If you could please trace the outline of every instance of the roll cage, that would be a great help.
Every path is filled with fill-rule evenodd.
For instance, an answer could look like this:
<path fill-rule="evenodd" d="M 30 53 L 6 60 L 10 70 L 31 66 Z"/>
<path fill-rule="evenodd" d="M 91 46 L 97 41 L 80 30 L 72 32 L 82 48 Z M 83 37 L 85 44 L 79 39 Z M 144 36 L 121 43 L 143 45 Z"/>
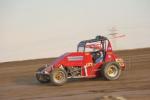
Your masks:
<path fill-rule="evenodd" d="M 111 43 L 109 41 L 106 37 L 102 36 L 96 36 L 96 38 L 95 39 L 85 40 L 80 42 L 77 47 L 77 52 L 86 52 L 85 51 L 86 48 L 90 48 L 94 50 L 92 51 L 100 51 L 98 50 L 106 51 L 107 49 L 107 45 Z M 82 51 L 81 50 L 82 47 Z"/>

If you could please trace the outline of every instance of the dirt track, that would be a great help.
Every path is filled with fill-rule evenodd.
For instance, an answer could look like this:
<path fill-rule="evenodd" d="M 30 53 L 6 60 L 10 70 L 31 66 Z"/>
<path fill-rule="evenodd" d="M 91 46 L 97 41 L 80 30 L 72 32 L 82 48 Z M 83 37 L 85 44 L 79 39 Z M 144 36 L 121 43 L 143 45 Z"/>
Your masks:
<path fill-rule="evenodd" d="M 0 66 L 0 100 L 98 100 L 99 97 L 106 95 L 111 95 L 122 96 L 124 97 L 128 100 L 150 100 L 150 49 L 142 49 L 140 50 L 126 51 L 124 51 L 116 52 L 125 59 L 127 65 L 127 69 L 122 75 L 120 79 L 115 81 L 107 81 L 100 79 L 81 79 L 71 80 L 63 86 L 57 87 L 59 86 L 54 86 L 50 84 L 41 84 L 37 82 L 34 76 L 34 71 L 42 65 L 47 63 L 50 62 L 50 59 L 39 60 L 31 61 L 17 62 L 5 63 L 1 63 Z"/>

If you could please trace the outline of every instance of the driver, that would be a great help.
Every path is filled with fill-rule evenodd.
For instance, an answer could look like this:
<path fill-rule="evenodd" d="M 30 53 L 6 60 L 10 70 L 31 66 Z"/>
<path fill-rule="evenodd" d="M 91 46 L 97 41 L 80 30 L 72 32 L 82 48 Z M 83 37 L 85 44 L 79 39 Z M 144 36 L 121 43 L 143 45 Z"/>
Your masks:
<path fill-rule="evenodd" d="M 99 63 L 99 62 L 103 61 L 103 55 L 102 51 L 100 51 L 96 54 L 98 54 L 98 58 L 96 58 L 95 63 Z"/>

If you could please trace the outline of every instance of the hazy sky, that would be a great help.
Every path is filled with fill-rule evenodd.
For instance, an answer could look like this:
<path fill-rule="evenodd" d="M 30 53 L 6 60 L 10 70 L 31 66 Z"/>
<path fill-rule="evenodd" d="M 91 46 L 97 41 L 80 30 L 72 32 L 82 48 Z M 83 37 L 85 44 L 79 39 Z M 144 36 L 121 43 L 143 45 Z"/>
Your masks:
<path fill-rule="evenodd" d="M 110 30 L 112 27 L 116 27 L 118 33 L 124 34 L 127 36 L 116 40 L 116 45 L 114 49 L 126 49 L 146 47 L 150 47 L 150 0 L 0 0 L 0 62 L 7 61 L 18 60 L 39 58 L 52 57 L 58 56 L 66 52 L 75 51 L 77 45 L 79 41 L 86 39 L 94 38 L 97 35 L 104 35 L 109 37 Z"/>

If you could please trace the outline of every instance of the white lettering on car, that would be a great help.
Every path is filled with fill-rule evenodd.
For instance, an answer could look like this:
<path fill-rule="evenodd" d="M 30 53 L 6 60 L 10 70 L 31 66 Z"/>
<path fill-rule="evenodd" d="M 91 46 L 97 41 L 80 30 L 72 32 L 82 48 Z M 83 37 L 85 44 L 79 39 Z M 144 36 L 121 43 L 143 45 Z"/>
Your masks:
<path fill-rule="evenodd" d="M 67 57 L 69 61 L 78 61 L 83 60 L 83 56 L 71 56 Z"/>

